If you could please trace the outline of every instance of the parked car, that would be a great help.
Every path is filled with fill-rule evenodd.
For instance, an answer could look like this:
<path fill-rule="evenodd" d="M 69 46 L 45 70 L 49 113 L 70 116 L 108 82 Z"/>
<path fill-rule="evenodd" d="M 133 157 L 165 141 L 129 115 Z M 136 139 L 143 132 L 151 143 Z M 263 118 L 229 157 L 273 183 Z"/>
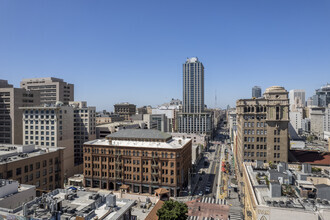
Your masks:
<path fill-rule="evenodd" d="M 200 191 L 198 195 L 201 196 L 203 196 L 203 191 Z"/>

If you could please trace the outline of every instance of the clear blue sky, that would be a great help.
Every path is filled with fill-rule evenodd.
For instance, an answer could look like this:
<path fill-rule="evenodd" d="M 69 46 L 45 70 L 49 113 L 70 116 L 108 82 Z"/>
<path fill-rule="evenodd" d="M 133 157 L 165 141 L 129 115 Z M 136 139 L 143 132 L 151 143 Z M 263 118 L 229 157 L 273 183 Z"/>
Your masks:
<path fill-rule="evenodd" d="M 210 0 L 198 1 L 168 0 L 164 1 L 152 0 L 113 1 L 107 0 L 32 0 L 26 1 L 0 0 L 0 77 L 17 86 L 22 78 L 42 77 L 49 76 L 58 77 L 75 84 L 75 100 L 87 100 L 90 105 L 97 106 L 98 110 L 105 109 L 112 109 L 113 104 L 124 101 L 132 102 L 138 105 L 156 105 L 166 102 L 173 97 L 182 99 L 182 65 L 187 57 L 196 56 L 202 61 L 205 67 L 205 98 L 207 106 L 214 107 L 215 91 L 217 91 L 218 106 L 234 105 L 237 99 L 251 97 L 251 87 L 258 85 L 264 89 L 273 85 L 280 85 L 288 89 L 305 89 L 309 97 L 315 89 L 330 81 L 330 0 Z"/>

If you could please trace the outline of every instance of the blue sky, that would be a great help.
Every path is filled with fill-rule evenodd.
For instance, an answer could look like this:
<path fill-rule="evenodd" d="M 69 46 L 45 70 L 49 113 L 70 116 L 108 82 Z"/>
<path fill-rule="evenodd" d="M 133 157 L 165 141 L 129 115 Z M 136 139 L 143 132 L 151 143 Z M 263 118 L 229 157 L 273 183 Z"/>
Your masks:
<path fill-rule="evenodd" d="M 208 106 L 213 107 L 215 103 L 215 90 L 217 94 L 219 107 L 225 107 L 229 104 L 234 105 L 237 99 L 251 97 L 251 87 L 258 85 L 264 89 L 273 85 L 280 85 L 288 89 L 305 89 L 308 96 L 312 95 L 315 89 L 330 81 L 330 0 L 311 1 L 301 0 L 236 0 L 174 1 L 142 0 L 138 1 L 82 0 L 32 0 L 26 1 L 0 0 L 0 78 L 6 79 L 18 88 L 21 78 L 43 77 L 50 76 L 62 78 L 75 85 L 75 100 L 87 100 L 90 105 L 97 106 L 98 110 L 105 109 L 112 109 L 113 104 L 124 101 L 132 102 L 138 105 L 156 105 L 166 102 L 172 98 L 182 98 L 182 65 L 187 57 L 196 56 L 202 61 L 205 67 L 205 99 Z"/>

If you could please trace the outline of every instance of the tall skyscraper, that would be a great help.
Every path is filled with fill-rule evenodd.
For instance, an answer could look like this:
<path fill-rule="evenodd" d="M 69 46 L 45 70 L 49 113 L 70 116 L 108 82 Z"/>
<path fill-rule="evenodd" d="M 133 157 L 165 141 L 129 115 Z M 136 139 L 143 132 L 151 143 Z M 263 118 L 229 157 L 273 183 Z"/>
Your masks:
<path fill-rule="evenodd" d="M 183 64 L 183 113 L 200 113 L 204 111 L 204 67 L 202 63 L 198 61 L 199 60 L 195 57 L 191 58 L 188 58 L 185 64 Z"/>
<path fill-rule="evenodd" d="M 74 85 L 63 81 L 63 79 L 60 79 L 52 77 L 46 77 L 44 78 L 39 78 L 23 79 L 20 84 L 21 88 L 24 88 L 33 91 L 40 91 L 40 103 L 43 104 L 54 104 L 58 101 L 63 102 L 63 103 L 68 105 L 69 101 L 74 101 Z"/>
<path fill-rule="evenodd" d="M 261 88 L 258 86 L 254 86 L 252 89 L 252 96 L 253 98 L 257 98 L 261 97 Z"/>
<path fill-rule="evenodd" d="M 183 64 L 183 102 L 182 111 L 179 115 L 179 133 L 195 133 L 210 134 L 212 131 L 212 113 L 204 111 L 204 67 L 202 63 L 198 61 L 198 57 L 187 58 L 189 59 Z"/>

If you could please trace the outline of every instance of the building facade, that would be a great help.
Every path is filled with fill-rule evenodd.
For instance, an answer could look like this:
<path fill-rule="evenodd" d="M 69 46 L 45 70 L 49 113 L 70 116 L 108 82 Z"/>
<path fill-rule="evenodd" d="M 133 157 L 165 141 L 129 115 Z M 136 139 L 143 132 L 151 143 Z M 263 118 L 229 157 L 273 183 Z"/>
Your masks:
<path fill-rule="evenodd" d="M 211 134 L 213 125 L 212 118 L 213 120 L 212 113 L 203 111 L 205 107 L 204 98 L 204 67 L 202 63 L 198 61 L 198 58 L 194 57 L 192 58 L 188 58 L 183 67 L 183 101 L 182 112 L 178 116 L 178 132 L 183 133 L 192 133 Z"/>
<path fill-rule="evenodd" d="M 238 170 L 240 172 L 240 165 L 245 162 L 260 160 L 266 162 L 271 162 L 275 163 L 288 161 L 289 139 L 288 125 L 289 123 L 289 107 L 288 92 L 282 87 L 274 86 L 267 89 L 264 94 L 264 98 L 260 99 L 241 99 L 236 102 L 237 122 L 237 139 L 236 146 L 234 146 L 234 154 Z"/>
<path fill-rule="evenodd" d="M 114 113 L 120 115 L 120 117 L 122 117 L 126 120 L 130 120 L 130 117 L 135 114 L 136 114 L 136 105 L 128 103 L 122 103 L 118 104 L 115 104 L 114 107 Z"/>
<path fill-rule="evenodd" d="M 104 139 L 86 142 L 84 146 L 84 166 L 85 186 L 106 189 L 113 189 L 117 190 L 124 185 L 130 189 L 128 191 L 139 193 L 148 193 L 153 194 L 155 190 L 161 187 L 169 190 L 172 196 L 178 196 L 185 186 L 187 186 L 189 177 L 189 171 L 191 167 L 191 148 L 192 144 L 190 139 L 173 138 L 170 134 L 161 132 L 156 130 L 134 129 L 125 129 L 109 135 Z"/>
<path fill-rule="evenodd" d="M 43 104 L 54 104 L 58 101 L 63 102 L 63 103 L 68 105 L 69 101 L 74 101 L 74 85 L 66 82 L 62 79 L 51 77 L 46 77 L 44 78 L 39 78 L 23 79 L 20 84 L 21 88 L 24 88 L 28 90 L 35 91 L 40 91 L 40 102 Z"/>
<path fill-rule="evenodd" d="M 88 142 L 87 141 L 96 139 L 96 107 L 87 106 L 87 102 L 69 102 L 69 105 L 73 106 L 74 110 L 74 135 L 74 160 L 75 166 L 77 166 L 83 164 L 83 146 L 84 142 Z M 82 167 L 80 168 L 81 172 L 79 172 L 80 174 L 83 170 Z"/>
<path fill-rule="evenodd" d="M 22 107 L 38 105 L 40 104 L 40 93 L 36 91 L 29 91 L 25 89 L 18 88 L 14 88 L 10 83 L 9 85 L 7 80 L 0 80 L 0 143 L 11 144 L 23 144 L 22 114 L 23 111 L 18 108 Z"/>
<path fill-rule="evenodd" d="M 305 99 L 305 90 L 300 90 L 296 89 L 294 90 L 290 90 L 289 93 L 290 111 L 296 111 L 297 108 L 302 108 L 306 106 Z"/>
<path fill-rule="evenodd" d="M 323 107 L 327 107 L 330 102 L 330 84 L 326 84 L 328 85 L 323 86 L 315 91 L 315 95 L 312 96 L 313 101 L 313 105 L 316 106 Z"/>
<path fill-rule="evenodd" d="M 324 129 L 325 109 L 324 107 L 312 106 L 309 109 L 310 127 L 310 129 L 311 133 L 319 138 L 323 138 Z"/>
<path fill-rule="evenodd" d="M 63 148 L 38 148 L 33 145 L 1 145 L 0 152 L 0 179 L 12 179 L 17 181 L 21 184 L 35 185 L 37 189 L 37 196 L 40 196 L 42 192 L 47 192 L 56 188 L 62 188 L 64 179 L 63 172 Z"/>
<path fill-rule="evenodd" d="M 10 209 L 14 209 L 20 206 L 25 202 L 28 202 L 32 200 L 36 197 L 36 187 L 33 185 L 20 184 L 18 181 L 8 180 L 4 179 L 0 179 L 0 208 Z"/>
<path fill-rule="evenodd" d="M 69 177 L 75 174 L 76 172 L 74 164 L 74 115 L 72 106 L 51 106 L 47 107 L 22 107 L 23 111 L 23 144 L 33 144 L 37 146 L 55 148 L 60 147 L 64 147 L 64 158 L 63 156 L 64 172 L 65 178 Z"/>
<path fill-rule="evenodd" d="M 257 86 L 254 86 L 252 89 L 252 98 L 260 98 L 262 94 L 261 87 Z"/>

